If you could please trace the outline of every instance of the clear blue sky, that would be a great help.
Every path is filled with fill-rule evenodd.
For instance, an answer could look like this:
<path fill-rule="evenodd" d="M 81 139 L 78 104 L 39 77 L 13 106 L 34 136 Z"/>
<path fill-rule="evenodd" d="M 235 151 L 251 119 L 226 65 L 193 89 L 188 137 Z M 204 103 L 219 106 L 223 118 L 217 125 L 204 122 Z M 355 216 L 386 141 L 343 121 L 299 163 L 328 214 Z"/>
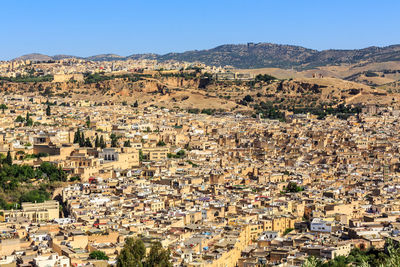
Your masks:
<path fill-rule="evenodd" d="M 50 55 L 61 54 L 70 54 L 80 56 L 87 56 L 104 53 L 114 53 L 126 56 L 131 54 L 152 52 L 156 53 L 179 52 L 196 49 L 205 49 L 229 43 L 267 42 L 299 45 L 320 50 L 332 48 L 361 48 L 374 45 L 381 46 L 400 43 L 400 0 L 320 0 L 316 1 L 308 0 L 184 0 L 178 1 L 170 0 L 114 1 L 90 0 L 17 0 L 1 0 L 0 25 L 1 32 L 0 43 L 0 60 L 8 60 L 24 54 L 36 52 Z"/>

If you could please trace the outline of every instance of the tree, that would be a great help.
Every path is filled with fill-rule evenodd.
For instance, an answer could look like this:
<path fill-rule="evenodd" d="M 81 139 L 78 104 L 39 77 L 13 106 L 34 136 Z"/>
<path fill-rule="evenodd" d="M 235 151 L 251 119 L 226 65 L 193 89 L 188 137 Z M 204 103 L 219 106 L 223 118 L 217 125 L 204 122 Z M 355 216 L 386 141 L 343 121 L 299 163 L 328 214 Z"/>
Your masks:
<path fill-rule="evenodd" d="M 284 237 L 286 235 L 295 229 L 292 228 L 286 228 L 283 234 Z"/>
<path fill-rule="evenodd" d="M 286 192 L 289 192 L 294 193 L 299 192 L 304 190 L 304 188 L 299 186 L 294 182 L 289 182 L 286 188 Z"/>
<path fill-rule="evenodd" d="M 186 156 L 185 155 L 185 151 L 184 150 L 180 150 L 177 152 L 177 156 L 182 157 Z"/>
<path fill-rule="evenodd" d="M 212 115 L 217 111 L 214 109 L 202 109 L 201 112 L 203 114 Z"/>
<path fill-rule="evenodd" d="M 260 74 L 255 77 L 255 81 L 261 81 L 268 82 L 272 80 L 275 80 L 276 78 L 270 75 L 266 74 L 262 75 L 264 74 Z"/>
<path fill-rule="evenodd" d="M 157 146 L 166 146 L 166 143 L 164 141 L 160 140 L 157 144 Z"/>
<path fill-rule="evenodd" d="M 322 262 L 321 260 L 316 258 L 313 256 L 309 257 L 308 257 L 304 263 L 303 262 L 302 267 L 317 267 L 322 266 Z"/>
<path fill-rule="evenodd" d="M 111 142 L 111 147 L 117 147 L 118 145 L 118 138 L 113 132 L 110 136 Z"/>
<path fill-rule="evenodd" d="M 48 192 L 38 189 L 40 190 L 35 190 L 29 191 L 21 196 L 19 200 L 21 202 L 19 203 L 26 202 L 33 202 L 42 203 L 45 201 L 50 199 L 50 195 Z"/>
<path fill-rule="evenodd" d="M 50 116 L 51 115 L 51 111 L 50 106 L 48 103 L 46 110 L 46 116 Z"/>
<path fill-rule="evenodd" d="M 32 126 L 33 125 L 33 121 L 30 117 L 29 111 L 26 115 L 25 124 L 27 126 Z"/>
<path fill-rule="evenodd" d="M 27 119 L 26 126 L 32 126 L 33 125 L 33 121 L 30 117 L 28 121 Z"/>
<path fill-rule="evenodd" d="M 97 134 L 95 140 L 95 146 L 96 148 L 100 146 L 99 138 Z"/>
<path fill-rule="evenodd" d="M 96 251 L 92 251 L 89 255 L 90 259 L 103 260 L 107 260 L 110 258 L 102 251 L 98 251 L 98 250 Z"/>
<path fill-rule="evenodd" d="M 92 144 L 88 136 L 85 140 L 85 142 L 84 146 L 87 147 L 92 147 Z"/>
<path fill-rule="evenodd" d="M 86 125 L 89 129 L 91 121 L 90 120 L 90 116 L 87 116 L 86 121 Z"/>
<path fill-rule="evenodd" d="M 170 251 L 163 248 L 160 242 L 157 242 L 152 245 L 150 252 L 145 262 L 145 265 L 148 266 L 171 267 L 170 266 L 172 267 L 172 263 L 170 261 Z"/>
<path fill-rule="evenodd" d="M 133 106 L 135 108 L 139 107 L 138 106 L 138 101 L 136 100 Z"/>
<path fill-rule="evenodd" d="M 282 112 L 280 112 L 279 108 L 275 107 L 272 102 L 268 101 L 266 102 L 261 101 L 260 104 L 255 104 L 254 107 L 256 114 L 261 114 L 263 118 L 273 119 L 277 119 L 281 121 L 285 121 L 285 114 Z"/>
<path fill-rule="evenodd" d="M 5 104 L 0 104 L 0 110 L 1 108 L 3 115 L 6 108 L 7 110 L 8 108 Z"/>
<path fill-rule="evenodd" d="M 302 267 L 345 267 L 349 266 L 370 267 L 374 266 L 391 267 L 396 267 L 400 266 L 400 248 L 393 245 L 393 241 L 389 240 L 386 245 L 386 250 L 378 250 L 372 247 L 365 251 L 363 251 L 357 248 L 352 249 L 350 253 L 347 257 L 343 256 L 338 256 L 331 260 L 323 262 L 323 261 L 312 256 L 307 258 L 305 262 L 302 265 Z"/>
<path fill-rule="evenodd" d="M 117 147 L 118 145 L 117 139 L 112 139 L 111 142 L 111 147 Z"/>
<path fill-rule="evenodd" d="M 122 249 L 117 259 L 117 267 L 141 267 L 143 266 L 141 262 L 134 258 L 133 254 L 131 253 L 129 249 L 124 249 L 126 248 Z"/>
<path fill-rule="evenodd" d="M 146 257 L 146 249 L 144 244 L 142 240 L 138 239 L 128 238 L 126 242 L 117 259 L 117 267 L 155 267 L 153 266 L 162 267 L 172 267 L 172 263 L 170 261 L 170 251 L 163 248 L 160 242 L 157 242 L 152 245 L 149 253 Z"/>
<path fill-rule="evenodd" d="M 250 102 L 254 101 L 253 97 L 249 95 L 246 95 L 243 99 L 243 101 Z"/>
<path fill-rule="evenodd" d="M 50 87 L 46 87 L 43 93 L 41 94 L 44 96 L 52 96 L 52 92 Z"/>
<path fill-rule="evenodd" d="M 117 267 L 126 267 L 135 266 L 139 267 L 143 266 L 142 262 L 146 255 L 146 249 L 144 244 L 142 240 L 138 239 L 128 238 L 125 243 L 124 248 L 122 249 L 120 254 L 117 259 Z"/>
<path fill-rule="evenodd" d="M 83 132 L 81 132 L 81 135 L 79 141 L 79 145 L 80 147 L 84 147 L 85 145 L 85 137 Z"/>
<path fill-rule="evenodd" d="M 7 155 L 4 162 L 5 163 L 11 166 L 12 164 L 12 158 L 10 150 L 8 150 Z"/>
<path fill-rule="evenodd" d="M 131 147 L 131 145 L 130 140 L 128 140 L 124 142 L 124 147 Z"/>
<path fill-rule="evenodd" d="M 146 254 L 146 249 L 144 243 L 141 239 L 136 239 L 128 238 L 126 242 L 126 244 L 128 248 L 131 252 L 134 257 L 139 261 L 141 261 L 145 258 Z"/>
<path fill-rule="evenodd" d="M 57 173 L 58 181 L 63 181 L 63 182 L 67 181 L 67 176 L 68 176 L 66 172 L 64 172 L 64 171 L 60 166 L 57 170 Z"/>
<path fill-rule="evenodd" d="M 74 135 L 74 139 L 73 143 L 80 143 L 80 138 L 81 136 L 79 128 L 78 128 Z"/>
<path fill-rule="evenodd" d="M 140 149 L 139 152 L 139 160 L 141 163 L 144 159 L 143 151 Z"/>
<path fill-rule="evenodd" d="M 104 149 L 106 146 L 106 144 L 102 135 L 100 138 L 100 143 L 99 144 L 102 149 Z"/>
<path fill-rule="evenodd" d="M 66 181 L 67 179 L 67 174 L 60 168 L 58 168 L 54 165 L 48 162 L 43 162 L 38 169 L 42 174 L 45 174 L 50 181 Z"/>
<path fill-rule="evenodd" d="M 15 122 L 24 122 L 25 121 L 23 117 L 20 115 L 16 118 Z"/>

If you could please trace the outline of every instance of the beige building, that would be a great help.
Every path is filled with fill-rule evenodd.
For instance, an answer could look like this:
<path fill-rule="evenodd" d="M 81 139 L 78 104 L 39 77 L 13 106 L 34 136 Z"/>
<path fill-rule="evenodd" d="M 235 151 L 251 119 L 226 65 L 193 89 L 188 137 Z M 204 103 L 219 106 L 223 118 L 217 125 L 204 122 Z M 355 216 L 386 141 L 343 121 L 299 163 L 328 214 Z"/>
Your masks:
<path fill-rule="evenodd" d="M 13 218 L 17 218 L 21 217 L 26 218 L 35 222 L 48 221 L 54 220 L 59 218 L 59 202 L 51 200 L 50 201 L 46 201 L 42 203 L 34 203 L 28 202 L 22 203 L 22 209 L 18 210 L 1 210 L 4 220 L 7 221 Z"/>
<path fill-rule="evenodd" d="M 143 157 L 148 160 L 152 161 L 166 159 L 168 155 L 169 151 L 170 150 L 166 147 L 157 147 L 153 148 L 143 148 L 142 153 L 143 151 Z"/>
<path fill-rule="evenodd" d="M 83 74 L 54 74 L 54 77 L 53 82 L 63 82 L 72 81 L 83 82 L 84 80 Z"/>

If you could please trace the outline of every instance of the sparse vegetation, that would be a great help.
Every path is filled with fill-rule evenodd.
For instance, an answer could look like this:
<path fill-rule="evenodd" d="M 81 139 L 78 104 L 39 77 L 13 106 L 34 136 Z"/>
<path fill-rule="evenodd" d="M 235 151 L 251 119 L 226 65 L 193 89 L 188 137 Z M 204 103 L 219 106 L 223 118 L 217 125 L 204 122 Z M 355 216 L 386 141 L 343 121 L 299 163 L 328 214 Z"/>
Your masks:
<path fill-rule="evenodd" d="M 388 242 L 387 249 L 383 250 L 379 250 L 373 247 L 369 248 L 370 249 L 364 251 L 357 248 L 352 249 L 348 256 L 338 256 L 331 260 L 325 262 L 321 259 L 311 256 L 303 263 L 302 267 L 348 267 L 352 266 L 369 267 L 379 266 L 384 267 L 396 267 L 400 266 L 400 248 L 395 246 L 392 242 Z"/>
<path fill-rule="evenodd" d="M 275 80 L 276 80 L 276 78 L 270 75 L 266 74 L 260 74 L 255 77 L 255 81 L 259 81 L 268 82 Z"/>
<path fill-rule="evenodd" d="M 150 250 L 148 254 L 146 252 L 146 248 L 143 241 L 139 239 L 128 238 L 125 243 L 124 247 L 121 251 L 117 259 L 117 267 L 126 267 L 135 266 L 150 267 L 154 266 L 163 267 L 172 267 L 172 263 L 170 261 L 170 251 L 163 248 L 160 242 L 156 242 L 152 244 Z"/>
<path fill-rule="evenodd" d="M 53 75 L 36 76 L 29 75 L 27 76 L 6 77 L 1 77 L 0 75 L 0 80 L 10 82 L 20 83 L 39 82 L 49 82 L 53 81 L 54 78 Z"/>

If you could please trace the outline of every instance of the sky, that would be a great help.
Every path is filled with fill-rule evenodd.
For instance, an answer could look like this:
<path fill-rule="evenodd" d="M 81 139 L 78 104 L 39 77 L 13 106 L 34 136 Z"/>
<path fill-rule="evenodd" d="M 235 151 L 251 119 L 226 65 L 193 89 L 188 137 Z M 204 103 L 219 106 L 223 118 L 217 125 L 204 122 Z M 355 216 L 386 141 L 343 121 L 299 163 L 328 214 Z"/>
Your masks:
<path fill-rule="evenodd" d="M 209 49 L 222 44 L 235 44 L 251 42 L 265 42 L 298 45 L 319 50 L 328 49 L 349 49 L 400 44 L 400 0 L 394 0 L 267 0 L 153 0 L 129 1 L 115 0 L 111 1 L 95 0 L 2 0 L 0 7 L 0 60 L 9 60 L 22 55 L 32 53 L 40 53 L 50 55 L 65 54 L 85 57 L 98 54 L 112 53 L 124 56 L 139 53 L 153 53 L 164 54 L 170 52 L 183 52 L 189 50 Z"/>

